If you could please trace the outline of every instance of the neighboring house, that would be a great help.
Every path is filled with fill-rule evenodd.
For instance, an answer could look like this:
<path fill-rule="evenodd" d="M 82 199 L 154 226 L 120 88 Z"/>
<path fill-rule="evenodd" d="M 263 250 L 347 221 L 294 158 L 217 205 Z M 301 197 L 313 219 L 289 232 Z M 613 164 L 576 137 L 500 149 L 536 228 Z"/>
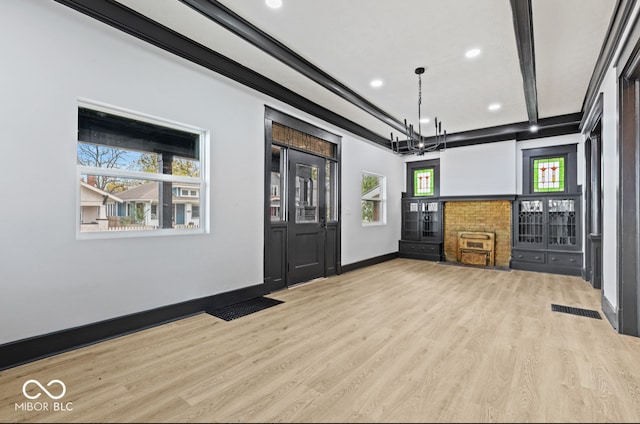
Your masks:
<path fill-rule="evenodd" d="M 80 215 L 81 231 L 99 231 L 106 230 L 108 226 L 108 216 L 113 215 L 118 205 L 123 203 L 122 199 L 114 195 L 81 181 L 80 206 Z"/>
<path fill-rule="evenodd" d="M 118 207 L 115 215 L 121 217 L 132 217 L 135 224 L 154 227 L 159 225 L 159 182 L 149 182 L 117 194 L 124 201 Z M 193 227 L 198 227 L 200 219 L 200 195 L 198 186 L 191 184 L 174 184 L 172 190 L 173 218 L 174 227 L 186 226 Z"/>

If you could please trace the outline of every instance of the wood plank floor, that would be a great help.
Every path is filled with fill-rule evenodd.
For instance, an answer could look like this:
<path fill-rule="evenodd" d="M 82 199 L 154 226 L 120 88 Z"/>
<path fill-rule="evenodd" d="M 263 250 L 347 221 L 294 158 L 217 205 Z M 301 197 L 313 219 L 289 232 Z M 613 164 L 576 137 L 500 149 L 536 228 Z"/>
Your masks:
<path fill-rule="evenodd" d="M 552 303 L 600 311 L 600 290 L 594 290 L 581 278 L 528 272 L 477 269 L 405 259 L 398 259 L 269 295 L 286 303 L 228 322 L 205 313 L 0 372 L 0 422 L 10 422 L 640 422 L 640 339 L 617 334 L 606 321 L 550 311 Z M 72 403 L 72 411 L 15 411 L 15 404 L 26 401 L 21 388 L 28 379 L 64 381 L 68 390 L 62 401 Z"/>

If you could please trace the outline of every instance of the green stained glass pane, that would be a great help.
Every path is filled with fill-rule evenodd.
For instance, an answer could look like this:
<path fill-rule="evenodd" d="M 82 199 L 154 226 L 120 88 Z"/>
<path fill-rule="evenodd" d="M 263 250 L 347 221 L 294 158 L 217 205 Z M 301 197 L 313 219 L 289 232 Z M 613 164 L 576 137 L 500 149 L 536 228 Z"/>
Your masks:
<path fill-rule="evenodd" d="M 434 171 L 433 167 L 428 169 L 414 170 L 414 196 L 432 196 L 434 193 Z"/>
<path fill-rule="evenodd" d="M 551 158 L 540 158 L 534 160 L 533 173 L 534 192 L 565 192 L 565 157 L 553 157 Z"/>

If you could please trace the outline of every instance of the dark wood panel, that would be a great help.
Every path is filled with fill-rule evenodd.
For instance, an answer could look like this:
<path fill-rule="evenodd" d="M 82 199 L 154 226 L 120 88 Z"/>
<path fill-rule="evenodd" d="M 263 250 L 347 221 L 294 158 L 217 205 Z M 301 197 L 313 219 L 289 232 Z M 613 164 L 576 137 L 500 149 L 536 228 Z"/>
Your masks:
<path fill-rule="evenodd" d="M 546 253 L 541 251 L 530 251 L 518 250 L 514 249 L 512 252 L 513 261 L 521 262 L 540 263 L 546 263 Z"/>
<path fill-rule="evenodd" d="M 286 226 L 280 226 L 276 227 L 272 227 L 270 231 L 269 236 L 265 242 L 266 249 L 265 254 L 265 271 L 266 269 L 265 282 L 271 291 L 282 289 L 286 287 L 286 276 L 287 272 L 286 263 L 287 229 Z"/>
<path fill-rule="evenodd" d="M 417 242 L 400 240 L 399 243 L 399 257 L 405 258 L 420 259 L 435 261 L 439 261 L 443 259 L 443 247 L 441 243 Z"/>
<path fill-rule="evenodd" d="M 328 224 L 326 231 L 326 240 L 325 247 L 326 251 L 325 258 L 326 276 L 334 275 L 337 274 L 337 252 L 336 248 L 337 244 L 337 235 L 338 230 L 337 223 L 333 224 Z"/>

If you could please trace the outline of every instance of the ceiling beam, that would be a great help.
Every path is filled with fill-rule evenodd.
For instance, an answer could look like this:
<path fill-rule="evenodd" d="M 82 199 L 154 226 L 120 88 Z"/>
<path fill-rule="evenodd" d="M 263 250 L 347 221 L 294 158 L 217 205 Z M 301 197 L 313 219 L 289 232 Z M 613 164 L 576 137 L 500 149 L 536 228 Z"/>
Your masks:
<path fill-rule="evenodd" d="M 347 131 L 390 149 L 391 145 L 390 140 L 310 100 L 264 76 L 226 57 L 127 7 L 114 0 L 54 0 L 57 2 L 171 53 L 197 64 L 271 97 Z"/>
<path fill-rule="evenodd" d="M 216 0 L 179 0 L 183 3 L 191 7 L 206 17 L 247 41 L 261 50 L 315 82 L 395 129 L 404 133 L 405 128 L 403 123 L 352 90 L 274 38 L 264 32 L 229 9 Z"/>
<path fill-rule="evenodd" d="M 523 81 L 524 92 L 529 123 L 533 124 L 538 122 L 538 106 L 536 80 L 535 63 L 534 38 L 533 31 L 531 0 L 510 0 L 512 10 L 515 35 L 520 65 Z"/>
<path fill-rule="evenodd" d="M 530 130 L 531 125 L 528 121 L 478 129 L 449 134 L 447 136 L 446 148 L 461 147 L 466 146 L 487 143 L 511 140 L 521 141 L 562 135 L 579 133 L 579 126 L 582 116 L 581 112 L 574 113 L 539 119 L 537 123 L 538 129 L 535 133 Z M 424 141 L 428 145 L 436 142 L 435 137 L 430 137 Z M 442 144 L 440 150 L 446 147 Z"/>
<path fill-rule="evenodd" d="M 338 127 L 392 150 L 390 140 L 334 112 L 323 107 L 252 70 L 160 24 L 114 0 L 54 0 L 60 3 L 133 36 L 231 79 Z M 512 139 L 519 140 L 579 132 L 578 126 L 582 113 L 560 116 L 538 120 L 539 129 L 537 133 L 530 133 L 528 122 L 524 122 L 449 134 L 447 138 L 447 147 L 454 147 Z"/>

